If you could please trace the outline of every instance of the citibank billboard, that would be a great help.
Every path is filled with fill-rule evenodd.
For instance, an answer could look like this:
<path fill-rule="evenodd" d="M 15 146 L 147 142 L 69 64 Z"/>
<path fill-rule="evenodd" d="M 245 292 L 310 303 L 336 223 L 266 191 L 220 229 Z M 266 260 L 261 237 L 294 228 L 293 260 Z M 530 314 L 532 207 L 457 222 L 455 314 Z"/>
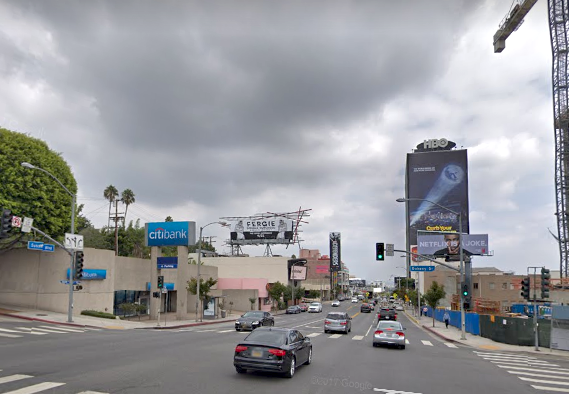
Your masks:
<path fill-rule="evenodd" d="M 187 222 L 169 222 L 147 223 L 145 225 L 145 234 L 146 246 L 184 246 L 195 245 L 196 241 L 196 227 L 195 222 L 185 221 Z"/>

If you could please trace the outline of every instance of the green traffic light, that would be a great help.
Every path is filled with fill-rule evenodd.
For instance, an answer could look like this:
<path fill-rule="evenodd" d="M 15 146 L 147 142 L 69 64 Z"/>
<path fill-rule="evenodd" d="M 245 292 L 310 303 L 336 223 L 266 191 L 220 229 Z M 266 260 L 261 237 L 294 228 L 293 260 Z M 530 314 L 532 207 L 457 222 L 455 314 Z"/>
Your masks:
<path fill-rule="evenodd" d="M 465 290 L 463 293 L 464 296 L 467 296 L 468 294 L 467 290 L 466 292 Z"/>
<path fill-rule="evenodd" d="M 382 253 L 381 255 L 380 253 L 377 257 L 379 258 L 377 259 L 382 259 L 383 257 Z"/>

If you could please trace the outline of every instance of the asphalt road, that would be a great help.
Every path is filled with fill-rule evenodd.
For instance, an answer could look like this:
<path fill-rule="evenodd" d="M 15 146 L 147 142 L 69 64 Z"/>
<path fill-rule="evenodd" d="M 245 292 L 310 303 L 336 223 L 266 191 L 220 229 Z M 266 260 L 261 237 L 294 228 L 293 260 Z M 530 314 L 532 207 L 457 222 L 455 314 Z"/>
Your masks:
<path fill-rule="evenodd" d="M 324 312 L 276 316 L 276 326 L 295 327 L 312 339 L 314 353 L 313 364 L 299 368 L 292 380 L 268 373 L 236 374 L 232 361 L 235 345 L 248 334 L 235 331 L 232 323 L 172 330 L 82 330 L 61 326 L 7 319 L 0 319 L 0 393 L 32 394 L 45 387 L 48 394 L 104 393 L 145 394 L 168 393 L 265 393 L 270 392 L 311 393 L 338 393 L 379 392 L 395 394 L 429 393 L 444 394 L 517 393 L 559 392 L 531 387 L 553 387 L 569 391 L 569 363 L 544 354 L 534 360 L 518 353 L 513 355 L 481 351 L 459 344 L 445 343 L 417 326 L 400 313 L 398 318 L 406 328 L 408 343 L 405 350 L 371 347 L 375 314 L 359 313 L 359 304 L 344 303 L 338 308 L 325 307 Z M 332 310 L 347 310 L 353 318 L 351 334 L 323 334 L 323 323 L 326 312 Z"/>

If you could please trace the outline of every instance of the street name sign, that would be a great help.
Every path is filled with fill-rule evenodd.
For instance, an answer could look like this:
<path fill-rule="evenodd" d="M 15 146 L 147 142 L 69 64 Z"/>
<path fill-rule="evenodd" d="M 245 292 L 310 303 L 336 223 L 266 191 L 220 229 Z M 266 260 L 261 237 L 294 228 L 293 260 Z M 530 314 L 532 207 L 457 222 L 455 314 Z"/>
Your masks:
<path fill-rule="evenodd" d="M 410 266 L 410 271 L 414 271 L 429 272 L 434 271 L 436 267 L 434 266 Z"/>
<path fill-rule="evenodd" d="M 55 245 L 51 244 L 43 244 L 43 251 L 52 252 L 54 252 L 55 248 Z"/>
<path fill-rule="evenodd" d="M 62 284 L 69 285 L 69 280 L 60 280 L 61 285 Z M 73 285 L 77 285 L 81 283 L 81 281 L 73 281 Z"/>
<path fill-rule="evenodd" d="M 40 251 L 44 250 L 44 244 L 43 242 L 33 241 L 28 241 L 28 244 L 27 249 L 32 250 L 40 250 Z"/>

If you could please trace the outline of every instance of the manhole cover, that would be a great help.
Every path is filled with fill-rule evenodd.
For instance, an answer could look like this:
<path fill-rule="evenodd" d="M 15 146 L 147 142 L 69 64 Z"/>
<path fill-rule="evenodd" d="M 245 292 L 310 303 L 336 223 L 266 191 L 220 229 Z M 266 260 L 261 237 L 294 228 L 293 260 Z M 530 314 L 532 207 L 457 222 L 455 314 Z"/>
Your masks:
<path fill-rule="evenodd" d="M 46 314 L 36 314 L 36 316 L 49 316 Z"/>

